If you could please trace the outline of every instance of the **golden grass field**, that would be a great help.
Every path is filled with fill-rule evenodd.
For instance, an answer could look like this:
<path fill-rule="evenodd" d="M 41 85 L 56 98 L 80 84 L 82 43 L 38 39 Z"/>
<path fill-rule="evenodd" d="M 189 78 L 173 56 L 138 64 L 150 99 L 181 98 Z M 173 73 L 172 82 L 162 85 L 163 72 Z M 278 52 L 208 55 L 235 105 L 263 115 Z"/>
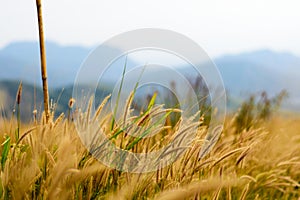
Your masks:
<path fill-rule="evenodd" d="M 147 111 L 140 116 L 127 118 L 134 95 L 129 98 L 124 111 L 123 121 L 115 121 L 111 114 L 107 115 L 99 115 L 105 103 L 100 105 L 94 116 L 90 116 L 91 101 L 89 100 L 87 112 L 79 113 L 72 110 L 73 102 L 69 103 L 69 111 L 57 117 L 49 104 L 49 94 L 47 78 L 46 57 L 41 0 L 36 0 L 39 33 L 39 37 L 44 104 L 44 113 L 40 110 L 34 110 L 31 122 L 27 123 L 21 122 L 20 109 L 22 90 L 22 84 L 20 84 L 12 117 L 6 118 L 0 114 L 0 199 L 36 199 L 40 200 L 87 199 L 114 199 L 118 200 L 153 199 L 157 200 L 214 199 L 244 200 L 249 199 L 269 199 L 300 200 L 300 115 L 296 114 L 277 112 L 270 114 L 272 108 L 280 105 L 285 93 L 281 93 L 276 99 L 270 99 L 263 92 L 257 107 L 261 111 L 257 116 L 251 114 L 256 102 L 254 97 L 242 105 L 238 112 L 227 114 L 224 126 L 219 139 L 211 151 L 199 160 L 199 154 L 205 142 L 208 128 L 205 122 L 206 116 L 201 116 L 198 124 L 188 123 L 184 124 L 184 132 L 178 123 L 172 124 L 168 117 L 171 112 L 181 112 L 177 109 L 163 109 L 163 106 L 153 107 L 155 98 L 151 99 Z M 76 123 L 83 127 L 97 130 L 101 129 L 116 146 L 130 152 L 138 153 L 142 152 L 147 153 L 158 149 L 170 143 L 178 133 L 183 137 L 196 130 L 196 136 L 186 152 L 175 162 L 165 167 L 152 172 L 142 173 L 130 173 L 110 168 L 100 163 L 86 148 L 80 139 Z M 135 139 L 127 135 L 139 133 L 147 135 L 153 133 L 159 133 L 153 137 Z M 162 125 L 154 124 L 152 116 L 162 116 L 166 123 Z M 105 149 L 99 148 L 100 153 L 105 154 Z M 0 98 L 4 99 L 5 93 L 0 93 Z M 126 66 L 125 64 L 122 80 L 125 76 Z M 72 120 L 77 114 L 78 120 Z M 122 128 L 128 124 L 130 128 Z M 120 85 L 119 95 L 122 87 Z M 208 108 L 212 112 L 216 111 Z"/>
<path fill-rule="evenodd" d="M 0 140 L 1 146 L 0 150 L 1 160 L 0 193 L 1 199 L 179 199 L 300 199 L 300 117 L 290 114 L 277 114 L 268 120 L 256 124 L 248 129 L 237 133 L 235 125 L 235 115 L 227 116 L 225 127 L 219 140 L 211 152 L 198 162 L 198 154 L 207 129 L 204 125 L 198 129 L 199 137 L 195 139 L 189 150 L 173 164 L 155 172 L 137 174 L 122 172 L 106 167 L 93 158 L 82 144 L 73 123 L 63 115 L 46 124 L 44 116 L 28 124 L 18 124 L 16 117 L 9 120 L 0 118 Z M 139 142 L 135 145 L 135 149 L 149 148 L 150 142 Z M 124 134 L 114 140 L 116 144 L 124 143 Z M 16 134 L 20 126 L 20 135 Z"/>

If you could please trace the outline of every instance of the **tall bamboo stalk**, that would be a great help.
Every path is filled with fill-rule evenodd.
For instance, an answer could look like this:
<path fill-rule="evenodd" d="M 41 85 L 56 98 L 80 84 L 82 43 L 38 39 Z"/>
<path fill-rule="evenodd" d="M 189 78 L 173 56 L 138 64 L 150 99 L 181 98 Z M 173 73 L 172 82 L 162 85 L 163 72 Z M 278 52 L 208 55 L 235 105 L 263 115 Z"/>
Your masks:
<path fill-rule="evenodd" d="M 39 36 L 40 52 L 41 68 L 42 82 L 43 86 L 44 104 L 44 109 L 46 117 L 46 123 L 48 123 L 50 115 L 49 110 L 49 96 L 47 78 L 46 57 L 46 52 L 44 38 L 43 22 L 42 13 L 42 7 L 41 0 L 36 0 L 37 12 L 38 18 Z"/>

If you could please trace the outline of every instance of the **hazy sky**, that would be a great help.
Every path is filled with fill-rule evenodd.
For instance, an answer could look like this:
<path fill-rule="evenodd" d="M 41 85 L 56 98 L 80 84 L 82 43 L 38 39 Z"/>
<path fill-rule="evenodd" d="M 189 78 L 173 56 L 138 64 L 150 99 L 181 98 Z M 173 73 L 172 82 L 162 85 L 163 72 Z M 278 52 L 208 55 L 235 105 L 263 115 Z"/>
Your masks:
<path fill-rule="evenodd" d="M 106 1 L 100 0 L 44 0 L 43 3 L 46 38 L 64 45 L 72 44 L 89 46 L 98 44 L 114 35 L 127 31 L 140 28 L 160 28 L 169 29 L 186 35 L 202 46 L 211 57 L 226 53 L 236 53 L 242 51 L 248 51 L 263 48 L 268 48 L 281 51 L 289 51 L 300 56 L 300 0 L 189 0 L 110 0 Z M 0 49 L 11 42 L 23 40 L 38 40 L 35 0 L 0 0 Z"/>

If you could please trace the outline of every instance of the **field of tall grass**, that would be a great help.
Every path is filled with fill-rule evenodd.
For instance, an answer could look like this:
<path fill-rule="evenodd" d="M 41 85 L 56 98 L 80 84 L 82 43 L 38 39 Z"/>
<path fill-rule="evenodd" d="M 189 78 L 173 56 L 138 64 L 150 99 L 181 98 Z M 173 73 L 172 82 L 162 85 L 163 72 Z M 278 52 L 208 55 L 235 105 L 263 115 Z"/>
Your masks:
<path fill-rule="evenodd" d="M 80 112 L 72 109 L 75 103 L 74 99 L 70 99 L 68 112 L 59 115 L 49 104 L 49 95 L 47 77 L 46 58 L 41 0 L 36 0 L 38 22 L 44 104 L 44 111 L 33 109 L 31 122 L 25 124 L 21 120 L 21 102 L 22 86 L 19 87 L 15 107 L 10 118 L 0 115 L 0 199 L 157 199 L 165 200 L 170 199 L 275 199 L 300 199 L 300 118 L 297 114 L 273 113 L 272 109 L 279 105 L 284 96 L 284 92 L 274 99 L 269 99 L 264 92 L 258 101 L 253 97 L 241 105 L 240 109 L 234 113 L 228 114 L 219 139 L 212 149 L 208 154 L 202 154 L 202 147 L 207 144 L 206 137 L 208 130 L 207 116 L 201 115 L 200 120 L 196 123 L 185 121 L 182 127 L 179 126 L 182 119 L 179 108 L 165 108 L 159 105 L 154 105 L 155 98 L 150 99 L 146 109 L 140 116 L 128 117 L 133 99 L 129 99 L 120 122 L 116 120 L 111 114 L 100 115 L 107 99 L 103 101 L 92 117 L 90 112 L 91 100 L 86 112 Z M 137 153 L 148 153 L 159 149 L 175 140 L 179 145 L 185 137 L 190 137 L 192 131 L 196 130 L 196 134 L 185 151 L 181 151 L 180 157 L 176 154 L 177 160 L 169 165 L 151 172 L 143 173 L 131 173 L 106 166 L 97 160 L 98 156 L 110 158 L 110 153 L 101 139 L 89 145 L 89 149 L 84 146 L 85 136 L 79 131 L 78 127 L 91 129 L 96 135 L 100 129 L 114 145 L 128 152 Z M 163 156 L 172 156 L 175 151 L 163 152 Z M 97 158 L 89 151 L 90 149 L 97 150 Z M 156 117 L 159 122 L 166 121 L 160 125 L 152 120 Z M 117 164 L 123 165 L 123 156 Z M 172 121 L 171 115 L 178 120 Z M 143 138 L 150 135 L 154 137 Z"/>
<path fill-rule="evenodd" d="M 83 145 L 79 137 L 70 113 L 62 114 L 57 118 L 50 117 L 50 122 L 46 123 L 44 113 L 40 118 L 34 111 L 31 123 L 23 124 L 18 117 L 18 98 L 15 114 L 11 119 L 0 118 L 0 151 L 1 161 L 0 194 L 1 199 L 179 199 L 300 199 L 300 117 L 290 114 L 277 113 L 266 119 L 258 120 L 253 119 L 248 124 L 249 116 L 243 113 L 249 104 L 244 104 L 240 110 L 227 116 L 223 131 L 217 143 L 210 153 L 199 160 L 198 156 L 208 129 L 204 123 L 197 128 L 197 136 L 186 152 L 174 163 L 154 172 L 142 173 L 131 173 L 119 171 L 105 166 L 96 160 Z M 134 152 L 150 151 L 168 143 L 178 128 L 160 127 L 164 134 L 151 138 L 132 142 L 131 138 L 124 132 L 118 132 L 118 124 L 114 123 L 115 128 L 110 129 L 113 120 L 110 115 L 105 120 L 101 120 L 101 126 L 106 128 L 108 136 L 113 136 L 113 142 L 121 148 Z M 133 120 L 133 126 L 151 126 L 151 122 L 145 115 L 139 120 Z M 88 115 L 84 112 L 82 123 L 87 123 Z M 89 117 L 93 119 L 98 116 Z"/>

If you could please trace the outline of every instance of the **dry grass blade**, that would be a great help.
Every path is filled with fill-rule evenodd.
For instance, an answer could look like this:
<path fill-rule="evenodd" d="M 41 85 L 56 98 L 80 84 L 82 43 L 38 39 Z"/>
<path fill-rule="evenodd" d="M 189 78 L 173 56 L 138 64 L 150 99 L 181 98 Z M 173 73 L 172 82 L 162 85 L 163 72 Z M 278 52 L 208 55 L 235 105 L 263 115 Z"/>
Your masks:
<path fill-rule="evenodd" d="M 60 122 L 64 119 L 64 113 L 61 113 L 57 119 L 56 119 L 54 123 L 53 128 L 56 128 Z"/>
<path fill-rule="evenodd" d="M 93 104 L 94 97 L 92 96 L 89 100 L 88 106 L 87 109 L 85 127 L 88 127 L 90 120 L 91 113 Z"/>
<path fill-rule="evenodd" d="M 249 184 L 247 184 L 244 188 L 241 195 L 240 200 L 245 200 L 248 192 L 249 190 Z"/>
<path fill-rule="evenodd" d="M 219 199 L 220 193 L 222 189 L 222 187 L 220 187 L 215 193 L 213 196 L 212 200 L 218 200 Z"/>
<path fill-rule="evenodd" d="M 237 159 L 236 164 L 236 165 L 240 165 L 239 164 L 247 155 L 250 149 L 250 147 L 249 147 L 245 149 Z"/>
<path fill-rule="evenodd" d="M 219 190 L 221 188 L 237 185 L 239 183 L 237 180 L 233 179 L 229 181 L 222 180 L 218 179 L 212 179 L 214 180 L 201 181 L 203 182 L 191 184 L 185 187 L 182 187 L 177 189 L 164 192 L 154 199 L 159 200 L 180 200 L 189 198 L 196 195 L 197 194 L 206 192 Z"/>
<path fill-rule="evenodd" d="M 221 134 L 223 129 L 223 125 L 218 125 L 220 126 L 216 126 L 210 134 L 209 132 L 205 139 L 205 141 L 202 148 L 201 149 L 200 154 L 199 152 L 198 160 L 202 159 L 203 157 L 209 153 L 209 152 L 214 146 L 219 138 Z"/>
<path fill-rule="evenodd" d="M 178 158 L 182 153 L 185 153 L 183 152 L 187 150 L 186 149 L 190 148 L 188 147 L 177 147 L 175 148 L 170 149 L 172 150 L 167 151 L 160 155 L 158 159 L 156 160 L 160 160 L 167 156 L 171 154 L 174 154 L 171 156 L 174 156 Z"/>
<path fill-rule="evenodd" d="M 247 179 L 253 181 L 255 183 L 258 181 L 253 177 L 248 175 L 244 175 L 239 178 L 241 179 Z"/>
<path fill-rule="evenodd" d="M 127 100 L 125 108 L 125 110 L 123 122 L 126 123 L 127 121 L 127 116 L 130 110 L 130 107 L 134 98 L 134 92 L 131 92 L 128 99 Z M 126 126 L 126 124 L 123 125 Z"/>
<path fill-rule="evenodd" d="M 245 149 L 246 148 L 237 148 L 239 149 L 235 149 L 225 154 L 220 158 L 216 161 L 215 161 L 211 167 L 212 168 L 218 164 L 219 163 L 226 158 L 230 157 L 232 155 Z"/>
<path fill-rule="evenodd" d="M 21 81 L 18 88 L 17 93 L 16 99 L 16 103 L 19 105 L 21 102 L 22 90 L 23 86 L 22 81 Z"/>
<path fill-rule="evenodd" d="M 100 114 L 102 110 L 108 101 L 110 99 L 111 95 L 107 95 L 109 96 L 105 97 L 101 104 L 99 105 L 95 113 L 93 119 L 93 121 L 94 123 Z"/>

